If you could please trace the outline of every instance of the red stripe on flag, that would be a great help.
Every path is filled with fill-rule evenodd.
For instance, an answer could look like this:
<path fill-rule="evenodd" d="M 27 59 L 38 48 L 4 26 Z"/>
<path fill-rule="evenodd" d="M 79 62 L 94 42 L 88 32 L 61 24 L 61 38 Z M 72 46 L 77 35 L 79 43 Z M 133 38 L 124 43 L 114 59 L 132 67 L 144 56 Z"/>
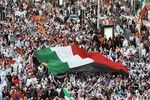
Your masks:
<path fill-rule="evenodd" d="M 65 98 L 61 98 L 60 100 L 67 100 Z"/>
<path fill-rule="evenodd" d="M 98 63 L 103 64 L 113 69 L 118 70 L 124 70 L 127 74 L 128 72 L 127 68 L 120 63 L 114 62 L 107 58 L 101 54 L 97 52 L 98 53 L 92 53 L 85 51 L 85 50 L 78 47 L 74 45 L 73 47 L 72 45 L 72 49 L 73 55 L 74 55 L 78 54 L 80 57 L 84 59 L 85 58 L 89 58 L 93 59 L 94 62 Z"/>
<path fill-rule="evenodd" d="M 143 6 L 145 7 L 143 8 L 141 13 L 141 17 L 142 19 L 144 15 L 148 10 L 147 6 Z"/>

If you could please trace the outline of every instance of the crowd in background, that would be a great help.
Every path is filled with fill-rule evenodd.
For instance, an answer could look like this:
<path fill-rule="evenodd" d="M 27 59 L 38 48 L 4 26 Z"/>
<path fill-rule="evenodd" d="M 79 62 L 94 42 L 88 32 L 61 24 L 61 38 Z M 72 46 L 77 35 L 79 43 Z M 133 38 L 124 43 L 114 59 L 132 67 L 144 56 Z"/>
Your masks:
<path fill-rule="evenodd" d="M 4 22 L 1 19 L 0 34 L 0 100 L 60 100 L 60 92 L 62 87 L 66 88 L 71 96 L 72 100 L 150 100 L 150 36 L 149 27 L 142 25 L 140 33 L 138 32 L 137 23 L 133 20 L 120 15 L 133 15 L 134 9 L 129 0 L 123 3 L 118 0 L 101 0 L 100 13 L 100 26 L 97 30 L 97 2 L 92 2 L 95 0 L 78 0 L 73 5 L 66 0 L 63 6 L 58 6 L 55 1 L 51 4 L 44 1 L 42 2 L 38 2 L 27 0 L 7 0 L 10 2 L 1 3 L 4 8 L 5 15 Z M 37 63 L 34 52 L 44 47 L 53 46 L 66 46 L 69 45 L 77 45 L 89 52 L 98 52 L 104 55 L 113 61 L 122 63 L 129 71 L 129 75 L 125 76 L 112 73 L 92 73 L 88 72 L 78 73 L 66 73 L 61 76 L 55 76 L 49 73 L 47 69 L 44 65 L 37 66 L 35 63 Z M 105 25 L 114 25 L 114 38 L 107 38 L 103 34 L 102 27 Z M 142 19 L 149 21 L 150 20 L 148 11 Z M 69 15 L 77 15 L 80 19 L 71 20 Z M 83 18 L 81 9 L 84 9 L 84 22 L 80 18 Z M 124 7 L 129 8 L 129 12 L 128 13 Z M 39 16 L 33 20 L 33 16 Z"/>

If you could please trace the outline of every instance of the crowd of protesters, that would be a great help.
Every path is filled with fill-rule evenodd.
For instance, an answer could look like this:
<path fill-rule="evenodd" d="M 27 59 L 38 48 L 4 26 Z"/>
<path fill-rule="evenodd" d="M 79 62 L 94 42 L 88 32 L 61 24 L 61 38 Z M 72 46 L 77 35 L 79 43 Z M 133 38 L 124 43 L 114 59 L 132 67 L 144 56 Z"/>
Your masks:
<path fill-rule="evenodd" d="M 57 2 L 47 3 L 43 0 L 43 2 L 38 2 L 27 0 L 8 0 L 8 2 L 1 2 L 1 3 L 5 13 L 5 18 L 1 19 L 0 36 L 0 100 L 60 100 L 60 92 L 62 87 L 66 88 L 71 96 L 72 100 L 150 100 L 150 38 L 149 27 L 142 25 L 141 31 L 138 33 L 137 23 L 133 20 L 120 15 L 132 15 L 135 10 L 129 1 L 122 3 L 117 0 L 101 0 L 100 15 L 100 26 L 97 30 L 97 2 L 92 2 L 95 0 L 77 0 L 73 5 L 72 2 L 66 1 L 63 6 L 58 6 Z M 122 63 L 129 70 L 129 75 L 125 76 L 119 74 L 109 73 L 93 73 L 89 72 L 77 73 L 66 73 L 60 76 L 55 76 L 49 73 L 44 65 L 37 66 L 37 62 L 35 59 L 34 52 L 44 47 L 53 46 L 66 46 L 69 45 L 77 45 L 89 52 L 98 52 L 104 55 L 113 61 Z M 114 25 L 114 37 L 109 39 L 103 34 L 102 27 L 105 25 Z M 83 7 L 85 11 L 84 22 L 80 19 Z M 73 20 L 69 19 L 69 15 L 76 15 L 80 17 Z M 143 19 L 149 21 L 149 13 L 146 13 Z M 127 12 L 123 7 L 131 9 Z M 38 18 L 32 19 L 32 16 L 38 16 Z M 39 23 L 40 23 L 42 28 L 40 28 Z"/>

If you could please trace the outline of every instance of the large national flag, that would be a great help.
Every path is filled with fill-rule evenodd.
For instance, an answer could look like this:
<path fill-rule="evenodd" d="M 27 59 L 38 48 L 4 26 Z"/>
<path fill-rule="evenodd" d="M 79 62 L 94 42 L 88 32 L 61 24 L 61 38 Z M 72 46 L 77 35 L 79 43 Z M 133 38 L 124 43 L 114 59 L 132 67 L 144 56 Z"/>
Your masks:
<path fill-rule="evenodd" d="M 46 64 L 48 69 L 54 74 L 60 74 L 65 72 L 69 70 L 78 71 L 84 71 L 101 72 L 121 72 L 128 73 L 128 71 L 122 64 L 118 63 L 116 63 L 105 57 L 99 53 L 90 53 L 84 50 L 85 49 L 78 48 L 80 47 L 73 45 L 75 46 L 60 47 L 56 47 L 44 48 L 35 52 L 35 55 L 40 63 L 44 63 Z"/>
<path fill-rule="evenodd" d="M 60 93 L 60 97 L 61 99 L 59 100 L 72 100 L 69 93 L 68 92 L 65 88 L 62 88 Z"/>

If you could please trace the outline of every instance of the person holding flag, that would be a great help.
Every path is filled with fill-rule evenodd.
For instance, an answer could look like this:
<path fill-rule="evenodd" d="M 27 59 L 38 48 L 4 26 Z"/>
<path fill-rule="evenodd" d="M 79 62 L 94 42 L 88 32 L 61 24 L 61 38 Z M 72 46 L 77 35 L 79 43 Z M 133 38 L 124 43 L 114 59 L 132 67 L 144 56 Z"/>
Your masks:
<path fill-rule="evenodd" d="M 140 9 L 138 9 L 137 14 L 135 14 L 136 19 L 137 17 L 137 23 L 136 27 L 138 31 L 139 35 L 138 33 L 138 36 L 141 42 L 142 40 L 141 29 L 143 21 L 143 18 L 145 14 L 148 10 L 148 9 L 145 3 L 145 0 L 140 0 Z M 140 50 L 139 54 L 139 58 L 141 55 L 141 43 L 139 43 L 139 52 Z"/>
<path fill-rule="evenodd" d="M 60 100 L 72 100 L 72 98 L 71 98 L 69 93 L 68 92 L 65 88 L 62 88 L 60 94 Z"/>

